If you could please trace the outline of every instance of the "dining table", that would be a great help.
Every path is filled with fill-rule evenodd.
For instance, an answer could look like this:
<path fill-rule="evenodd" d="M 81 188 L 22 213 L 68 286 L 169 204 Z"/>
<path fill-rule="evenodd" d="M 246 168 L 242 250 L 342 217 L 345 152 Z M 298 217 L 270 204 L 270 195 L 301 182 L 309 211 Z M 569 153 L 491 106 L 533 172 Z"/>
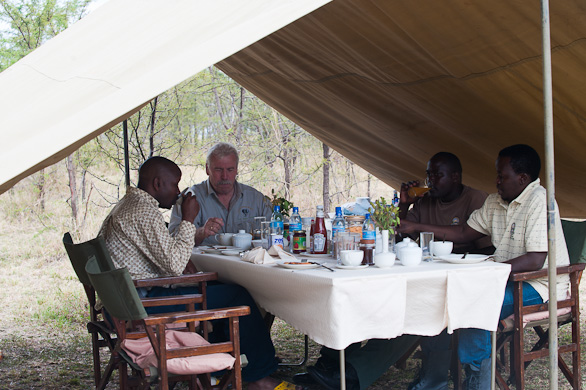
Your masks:
<path fill-rule="evenodd" d="M 291 265 L 277 258 L 273 263 L 256 264 L 245 261 L 233 252 L 221 253 L 202 253 L 196 246 L 190 259 L 199 271 L 216 271 L 221 282 L 238 284 L 247 289 L 258 305 L 320 344 L 340 351 L 341 389 L 345 388 L 344 377 L 344 349 L 350 344 L 374 338 L 389 339 L 405 334 L 432 336 L 441 333 L 446 327 L 449 334 L 459 328 L 477 328 L 495 332 L 497 326 L 506 284 L 510 273 L 510 265 L 487 260 L 473 263 L 459 263 L 436 260 L 421 263 L 416 266 L 403 266 L 398 259 L 390 268 L 341 266 L 330 256 L 305 254 L 297 255 L 297 260 L 317 262 L 313 267 Z M 329 270 L 318 264 L 326 265 Z"/>

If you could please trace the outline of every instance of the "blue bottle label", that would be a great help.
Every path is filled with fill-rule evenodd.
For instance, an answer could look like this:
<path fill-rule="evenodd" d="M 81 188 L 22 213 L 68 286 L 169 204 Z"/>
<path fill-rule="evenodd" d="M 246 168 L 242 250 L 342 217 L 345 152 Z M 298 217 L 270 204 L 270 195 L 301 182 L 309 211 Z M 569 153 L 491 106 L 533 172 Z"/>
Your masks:
<path fill-rule="evenodd" d="M 363 230 L 362 235 L 362 239 L 365 240 L 375 240 L 376 236 L 376 235 L 375 231 Z"/>

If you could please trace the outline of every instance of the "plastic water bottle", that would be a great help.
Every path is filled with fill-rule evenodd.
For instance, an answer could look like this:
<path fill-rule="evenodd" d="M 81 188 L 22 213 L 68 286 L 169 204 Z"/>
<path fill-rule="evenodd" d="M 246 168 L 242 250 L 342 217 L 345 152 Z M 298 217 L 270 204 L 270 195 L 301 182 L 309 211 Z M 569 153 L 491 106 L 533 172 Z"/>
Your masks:
<path fill-rule="evenodd" d="M 333 249 L 332 251 L 335 258 L 337 258 L 337 254 L 335 242 L 336 242 L 336 237 L 338 233 L 346 231 L 346 222 L 342 215 L 342 211 L 341 207 L 336 207 L 335 211 L 336 215 L 332 223 L 332 237 Z"/>
<path fill-rule="evenodd" d="M 335 218 L 332 223 L 332 238 L 335 239 L 337 233 L 340 232 L 345 232 L 346 230 L 346 223 L 342 215 L 342 212 L 341 207 L 336 207 L 335 212 L 336 210 L 336 214 Z"/>
<path fill-rule="evenodd" d="M 298 207 L 293 207 L 293 211 L 289 220 L 289 248 L 291 253 L 293 253 L 294 249 L 294 235 L 295 231 L 299 231 L 302 230 L 302 224 L 300 215 L 298 209 Z"/>
<path fill-rule="evenodd" d="M 362 238 L 363 242 L 367 243 L 371 243 L 373 244 L 375 243 L 376 235 L 375 225 L 374 224 L 370 217 L 369 213 L 368 212 L 365 216 L 365 220 L 362 227 Z"/>
<path fill-rule="evenodd" d="M 302 229 L 301 217 L 298 210 L 298 207 L 293 207 L 293 211 L 289 220 L 289 224 L 290 236 L 292 236 L 292 232 L 297 231 Z"/>
<path fill-rule="evenodd" d="M 394 191 L 394 196 L 392 201 L 392 205 L 395 206 L 399 206 L 400 199 L 399 199 L 397 190 Z"/>
<path fill-rule="evenodd" d="M 270 229 L 271 229 L 270 236 L 269 248 L 274 245 L 280 246 L 282 248 L 284 247 L 283 238 L 283 232 L 284 228 L 283 217 L 280 211 L 280 206 L 276 205 L 275 204 L 273 213 L 271 218 Z"/>

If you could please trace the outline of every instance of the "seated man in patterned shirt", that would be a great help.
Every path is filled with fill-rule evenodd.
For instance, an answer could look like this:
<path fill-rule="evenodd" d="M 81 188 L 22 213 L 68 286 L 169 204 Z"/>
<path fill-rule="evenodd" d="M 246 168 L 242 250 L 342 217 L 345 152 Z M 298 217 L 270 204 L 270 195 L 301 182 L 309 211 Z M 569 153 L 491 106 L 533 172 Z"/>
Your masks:
<path fill-rule="evenodd" d="M 194 196 L 188 194 L 182 196 L 182 218 L 174 236 L 170 235 L 159 207 L 168 209 L 172 207 L 180 193 L 178 186 L 181 176 L 181 171 L 175 163 L 163 157 L 151 157 L 139 168 L 139 180 L 137 188 L 128 188 L 126 194 L 117 204 L 106 218 L 99 233 L 105 240 L 115 266 L 119 268 L 126 267 L 133 279 L 152 278 L 177 275 L 195 270 L 190 258 L 194 244 L 196 227 L 191 223 L 200 211 L 199 204 Z M 248 364 L 242 371 L 243 380 L 248 382 L 248 390 L 269 390 L 279 386 L 280 389 L 294 389 L 293 385 L 280 381 L 269 376 L 276 370 L 278 366 L 273 345 L 268 331 L 253 299 L 245 289 L 237 285 L 217 283 L 209 286 L 207 290 L 207 306 L 211 309 L 244 305 L 250 307 L 252 314 L 240 318 L 241 352 L 247 356 Z M 139 289 L 139 295 L 146 297 L 191 294 L 197 292 L 197 286 L 171 286 L 166 288 Z M 220 341 L 226 338 L 227 322 L 215 325 L 211 337 Z M 152 314 L 156 310 L 146 310 Z"/>

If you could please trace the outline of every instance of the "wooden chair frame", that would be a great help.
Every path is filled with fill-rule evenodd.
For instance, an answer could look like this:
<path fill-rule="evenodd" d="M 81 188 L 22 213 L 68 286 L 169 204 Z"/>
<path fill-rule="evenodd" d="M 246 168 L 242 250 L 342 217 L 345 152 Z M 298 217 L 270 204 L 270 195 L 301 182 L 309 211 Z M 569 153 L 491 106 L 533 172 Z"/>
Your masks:
<path fill-rule="evenodd" d="M 499 369 L 506 369 L 506 356 L 504 347 L 508 344 L 510 352 L 510 374 L 507 381 L 497 369 L 496 377 L 497 383 L 502 389 L 509 390 L 509 384 L 514 381 L 517 390 L 522 390 L 525 386 L 525 370 L 530 363 L 536 359 L 549 356 L 548 330 L 543 327 L 549 324 L 549 319 L 529 322 L 523 327 L 523 319 L 525 315 L 549 310 L 549 303 L 536 305 L 522 306 L 523 288 L 523 282 L 547 276 L 547 268 L 537 271 L 512 273 L 508 280 L 514 283 L 514 322 L 512 328 L 500 329 L 497 335 L 497 357 L 500 352 L 500 358 L 496 361 Z M 558 316 L 558 326 L 571 323 L 572 329 L 572 339 L 570 343 L 558 346 L 558 366 L 574 390 L 581 390 L 580 331 L 579 284 L 582 272 L 586 264 L 573 264 L 568 266 L 557 267 L 557 274 L 569 274 L 570 280 L 570 298 L 558 300 L 558 309 L 570 307 L 571 311 L 567 314 Z M 539 337 L 539 341 L 532 347 L 531 351 L 525 352 L 524 329 L 533 329 Z M 572 368 L 571 370 L 561 354 L 570 352 L 572 355 Z"/>

